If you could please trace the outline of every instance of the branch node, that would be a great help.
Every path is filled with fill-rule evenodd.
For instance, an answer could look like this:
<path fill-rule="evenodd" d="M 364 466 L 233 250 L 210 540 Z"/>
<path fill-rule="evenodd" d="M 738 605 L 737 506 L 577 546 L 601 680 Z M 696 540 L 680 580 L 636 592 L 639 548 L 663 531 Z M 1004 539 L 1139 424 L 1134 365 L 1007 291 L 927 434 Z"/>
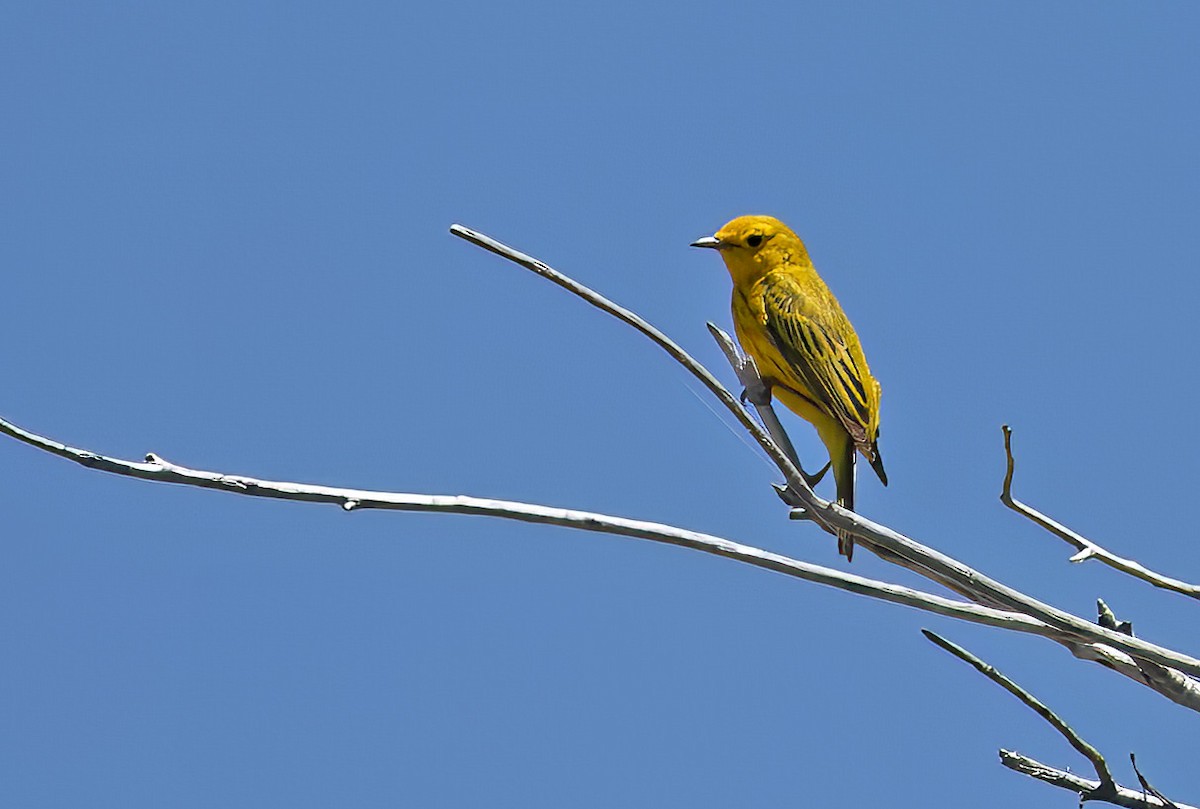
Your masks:
<path fill-rule="evenodd" d="M 1134 636 L 1133 629 L 1131 621 L 1122 621 L 1118 620 L 1115 614 L 1103 599 L 1097 599 L 1098 624 L 1105 628 L 1120 632 L 1131 637 Z"/>

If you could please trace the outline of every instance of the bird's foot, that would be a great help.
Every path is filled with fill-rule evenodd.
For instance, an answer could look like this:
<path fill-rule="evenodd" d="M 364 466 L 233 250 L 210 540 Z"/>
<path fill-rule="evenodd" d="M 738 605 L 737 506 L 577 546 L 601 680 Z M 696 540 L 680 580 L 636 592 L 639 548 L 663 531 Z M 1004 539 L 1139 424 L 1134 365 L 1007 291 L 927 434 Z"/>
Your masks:
<path fill-rule="evenodd" d="M 763 407 L 771 404 L 771 388 L 764 384 L 745 386 L 739 397 L 740 401 L 744 405 L 748 402 L 758 407 Z"/>

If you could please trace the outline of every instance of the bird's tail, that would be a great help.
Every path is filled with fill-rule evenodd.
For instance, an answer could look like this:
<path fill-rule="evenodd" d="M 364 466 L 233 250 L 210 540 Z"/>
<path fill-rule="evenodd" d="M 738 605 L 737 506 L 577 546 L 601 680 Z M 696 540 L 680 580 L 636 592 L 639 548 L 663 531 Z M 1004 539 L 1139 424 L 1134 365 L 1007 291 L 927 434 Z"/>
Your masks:
<path fill-rule="evenodd" d="M 883 464 L 882 458 L 878 446 L 877 438 L 871 445 L 866 455 L 872 468 L 875 472 L 884 486 L 887 486 L 888 480 Z"/>
<path fill-rule="evenodd" d="M 832 460 L 833 472 L 836 486 L 837 504 L 849 510 L 854 511 L 855 466 L 856 449 L 853 441 L 847 440 L 841 449 Z M 847 558 L 847 562 L 852 561 L 854 546 L 853 536 L 846 531 L 837 531 L 839 553 Z"/>

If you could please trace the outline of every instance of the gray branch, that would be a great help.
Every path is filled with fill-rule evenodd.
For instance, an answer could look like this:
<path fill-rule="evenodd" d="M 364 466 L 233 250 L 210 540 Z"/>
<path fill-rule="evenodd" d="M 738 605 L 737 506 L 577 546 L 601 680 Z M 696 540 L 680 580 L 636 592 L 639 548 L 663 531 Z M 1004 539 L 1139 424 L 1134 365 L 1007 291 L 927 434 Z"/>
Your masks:
<path fill-rule="evenodd" d="M 1138 777 L 1145 791 L 1138 792 L 1117 784 L 1103 755 L 1092 745 L 1085 740 L 1056 713 L 1021 686 L 994 667 L 958 645 L 928 630 L 921 630 L 930 641 L 969 664 L 979 672 L 1012 694 L 1046 721 L 1092 764 L 1099 780 L 1093 781 L 1079 777 L 1069 772 L 1048 767 L 1027 757 L 1002 749 L 998 752 L 1002 762 L 1007 767 L 1060 787 L 1070 789 L 1080 795 L 1081 803 L 1088 801 L 1102 801 L 1126 807 L 1163 807 L 1167 809 L 1184 809 L 1184 805 L 1169 801 L 1146 782 L 1138 771 Z"/>
<path fill-rule="evenodd" d="M 1006 469 L 1000 499 L 1008 508 L 1024 516 L 1047 531 L 1059 537 L 1076 549 L 1077 553 L 1070 558 L 1070 562 L 1079 563 L 1093 558 L 1115 569 L 1142 580 L 1157 587 L 1200 599 L 1200 586 L 1169 577 L 1151 570 L 1133 560 L 1118 556 L 1039 511 L 1014 498 L 1011 492 L 1015 463 L 1011 447 L 1011 428 L 1007 425 L 1002 425 L 1006 458 Z"/>
<path fill-rule="evenodd" d="M 1172 668 L 1137 659 L 1105 644 L 1087 643 L 1063 643 L 1065 647 L 1077 658 L 1095 662 L 1148 687 L 1170 700 L 1193 711 L 1200 712 L 1200 681 Z"/>
<path fill-rule="evenodd" d="M 1088 801 L 1098 800 L 1129 809 L 1170 809 L 1170 805 L 1150 794 L 1119 785 L 1111 792 L 1104 792 L 1101 782 L 1083 778 L 1068 771 L 1048 766 L 1029 757 L 1013 751 L 1001 749 L 999 755 L 1002 764 L 1012 770 L 1078 794 L 1081 804 Z M 1197 809 L 1187 804 L 1172 802 L 1179 809 Z"/>
<path fill-rule="evenodd" d="M 29 445 L 95 470 L 151 481 L 179 484 L 257 497 L 339 505 L 343 510 L 378 509 L 481 515 L 644 539 L 693 549 L 846 591 L 952 618 L 1045 637 L 1067 647 L 1077 657 L 1096 661 L 1151 687 L 1179 703 L 1200 711 L 1200 690 L 1195 681 L 1168 667 L 1152 667 L 1166 678 L 1167 688 L 1162 688 L 1142 674 L 1148 664 L 1105 644 L 1102 638 L 1077 639 L 1024 614 L 959 601 L 801 561 L 718 537 L 662 524 L 569 509 L 459 495 L 429 495 L 377 491 L 268 480 L 190 468 L 165 461 L 156 454 L 149 454 L 143 462 L 125 460 L 70 446 L 38 435 L 0 418 L 0 431 Z"/>
<path fill-rule="evenodd" d="M 804 562 L 716 536 L 662 524 L 569 509 L 460 495 L 430 495 L 364 490 L 261 479 L 189 468 L 168 462 L 152 452 L 141 462 L 120 459 L 69 446 L 36 434 L 0 418 L 0 431 L 29 445 L 96 470 L 151 481 L 179 484 L 256 497 L 337 505 L 346 511 L 377 509 L 481 515 L 643 539 L 693 549 L 823 585 L 965 621 L 1034 634 L 1061 641 L 1061 633 L 1025 615 L 988 608 Z"/>

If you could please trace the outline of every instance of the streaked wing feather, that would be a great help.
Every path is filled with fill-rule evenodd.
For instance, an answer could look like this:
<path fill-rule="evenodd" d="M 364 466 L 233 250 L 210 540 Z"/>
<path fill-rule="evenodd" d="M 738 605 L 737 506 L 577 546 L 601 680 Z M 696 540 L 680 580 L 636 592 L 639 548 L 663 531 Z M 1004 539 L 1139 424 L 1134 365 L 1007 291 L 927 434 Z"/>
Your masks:
<path fill-rule="evenodd" d="M 875 384 L 873 379 L 866 383 L 850 348 L 831 325 L 823 321 L 819 307 L 802 291 L 798 282 L 785 274 L 774 273 L 762 287 L 765 327 L 776 347 L 819 406 L 842 423 L 857 443 L 867 443 L 873 436 L 866 435 L 871 422 L 871 404 L 864 384 Z"/>

